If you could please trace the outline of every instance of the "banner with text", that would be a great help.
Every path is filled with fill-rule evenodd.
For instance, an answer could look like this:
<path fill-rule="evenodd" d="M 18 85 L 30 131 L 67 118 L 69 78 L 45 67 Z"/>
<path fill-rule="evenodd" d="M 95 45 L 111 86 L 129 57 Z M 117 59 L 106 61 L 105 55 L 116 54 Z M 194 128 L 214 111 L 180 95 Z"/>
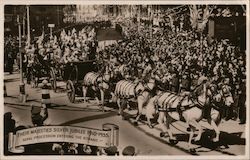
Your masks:
<path fill-rule="evenodd" d="M 115 125 L 112 124 L 111 123 L 107 129 L 106 124 L 103 125 L 103 130 L 97 129 L 80 127 L 66 126 L 44 126 L 25 129 L 17 131 L 15 135 L 12 133 L 9 134 L 9 138 L 8 147 L 9 151 L 11 151 L 15 148 L 26 145 L 39 143 L 54 142 L 66 142 L 73 143 L 90 145 L 104 147 L 108 147 L 114 145 L 118 145 L 118 141 L 114 141 L 114 137 L 118 137 L 118 133 L 119 127 Z"/>

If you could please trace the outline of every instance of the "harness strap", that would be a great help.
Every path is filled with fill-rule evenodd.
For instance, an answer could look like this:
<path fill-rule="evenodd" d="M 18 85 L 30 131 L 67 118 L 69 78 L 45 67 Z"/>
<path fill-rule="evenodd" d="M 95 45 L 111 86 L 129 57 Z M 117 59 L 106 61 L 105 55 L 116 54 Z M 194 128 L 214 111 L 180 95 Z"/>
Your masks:
<path fill-rule="evenodd" d="M 167 99 L 169 100 L 166 102 L 168 103 L 173 97 L 177 96 L 173 93 L 169 93 L 172 94 L 168 96 L 172 98 L 170 98 L 168 99 L 168 98 L 164 98 L 166 99 L 162 102 L 162 107 L 164 105 Z"/>
<path fill-rule="evenodd" d="M 140 94 L 141 94 L 142 91 L 140 91 L 137 93 L 136 94 L 136 89 L 139 84 L 138 82 L 134 88 L 134 95 L 137 96 Z"/>

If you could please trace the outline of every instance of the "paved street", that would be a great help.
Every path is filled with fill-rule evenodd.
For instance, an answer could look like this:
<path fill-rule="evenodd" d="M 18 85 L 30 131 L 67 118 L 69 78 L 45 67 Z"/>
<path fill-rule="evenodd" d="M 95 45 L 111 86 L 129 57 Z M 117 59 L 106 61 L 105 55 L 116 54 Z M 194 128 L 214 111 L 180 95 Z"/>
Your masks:
<path fill-rule="evenodd" d="M 120 150 L 129 145 L 135 146 L 138 155 L 185 155 L 190 154 L 187 149 L 188 136 L 186 134 L 186 127 L 184 123 L 175 121 L 171 127 L 176 135 L 179 142 L 176 146 L 171 146 L 168 142 L 168 138 L 160 138 L 159 136 L 160 130 L 157 124 L 152 130 L 147 126 L 143 120 L 136 126 L 133 125 L 133 118 L 131 118 L 135 113 L 135 111 L 126 111 L 128 120 L 122 120 L 122 118 L 117 115 L 117 107 L 105 107 L 106 112 L 100 111 L 100 106 L 96 105 L 94 101 L 90 101 L 90 103 L 84 104 L 81 98 L 77 99 L 76 103 L 70 103 L 64 90 L 65 86 L 65 82 L 60 82 L 58 92 L 54 93 L 51 89 L 50 93 L 52 106 L 48 111 L 49 117 L 44 123 L 48 125 L 60 125 L 77 126 L 97 128 L 101 129 L 102 123 L 113 123 L 119 126 L 119 148 Z M 201 142 L 195 144 L 197 147 L 197 155 L 245 155 L 245 125 L 238 125 L 238 122 L 230 120 L 224 122 L 220 125 L 221 135 L 219 144 L 215 144 L 208 140 L 207 136 L 213 133 L 209 130 L 203 134 Z M 31 105 L 40 106 L 41 94 L 41 88 L 33 88 L 29 85 L 26 85 L 26 92 L 29 94 L 27 103 L 22 103 L 18 102 L 18 98 L 19 90 L 18 86 L 20 82 L 18 73 L 11 74 L 13 75 L 6 74 L 4 75 L 5 85 L 6 83 L 8 97 L 4 97 L 4 112 L 13 112 L 13 118 L 17 121 L 17 126 L 20 125 L 31 126 Z M 208 129 L 206 123 L 207 122 L 201 122 L 204 129 Z M 230 148 L 225 148 L 226 145 Z"/>

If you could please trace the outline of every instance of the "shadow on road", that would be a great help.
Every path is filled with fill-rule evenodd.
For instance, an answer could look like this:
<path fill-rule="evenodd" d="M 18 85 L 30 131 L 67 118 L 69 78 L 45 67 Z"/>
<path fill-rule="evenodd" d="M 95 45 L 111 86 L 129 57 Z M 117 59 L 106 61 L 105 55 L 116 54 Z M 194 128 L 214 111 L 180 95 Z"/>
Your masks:
<path fill-rule="evenodd" d="M 60 124 L 61 125 L 70 125 L 72 124 L 84 122 L 94 120 L 101 119 L 114 116 L 118 114 L 115 112 L 110 112 L 105 114 L 101 114 L 85 117 L 73 120 Z"/>
<path fill-rule="evenodd" d="M 206 129 L 202 134 L 201 140 L 196 142 L 193 142 L 193 144 L 200 145 L 200 147 L 195 148 L 198 149 L 203 147 L 206 148 L 220 152 L 224 154 L 231 155 L 236 155 L 231 153 L 222 150 L 224 149 L 228 149 L 229 147 L 229 145 L 245 145 L 245 138 L 241 138 L 242 132 L 233 133 L 221 132 L 219 142 L 213 142 L 212 139 L 214 136 L 214 131 Z M 177 134 L 175 135 L 178 141 L 183 141 L 188 142 L 189 135 L 187 134 Z M 197 152 L 206 152 L 208 151 L 201 150 L 197 150 Z"/>
<path fill-rule="evenodd" d="M 11 79 L 4 79 L 5 84 L 6 83 L 15 82 L 21 80 L 18 78 L 13 78 Z"/>

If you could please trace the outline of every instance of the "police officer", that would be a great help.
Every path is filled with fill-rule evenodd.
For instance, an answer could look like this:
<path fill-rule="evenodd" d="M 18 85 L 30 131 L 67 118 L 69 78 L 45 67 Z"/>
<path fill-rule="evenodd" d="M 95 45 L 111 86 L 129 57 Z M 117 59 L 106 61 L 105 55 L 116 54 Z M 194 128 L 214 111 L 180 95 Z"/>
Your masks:
<path fill-rule="evenodd" d="M 41 126 L 45 125 L 43 124 L 44 122 L 48 117 L 48 111 L 46 107 L 43 107 L 41 110 L 41 107 L 33 106 L 32 107 L 31 112 L 31 116 L 32 122 L 34 126 Z M 43 108 L 43 114 L 42 116 L 41 112 Z"/>

